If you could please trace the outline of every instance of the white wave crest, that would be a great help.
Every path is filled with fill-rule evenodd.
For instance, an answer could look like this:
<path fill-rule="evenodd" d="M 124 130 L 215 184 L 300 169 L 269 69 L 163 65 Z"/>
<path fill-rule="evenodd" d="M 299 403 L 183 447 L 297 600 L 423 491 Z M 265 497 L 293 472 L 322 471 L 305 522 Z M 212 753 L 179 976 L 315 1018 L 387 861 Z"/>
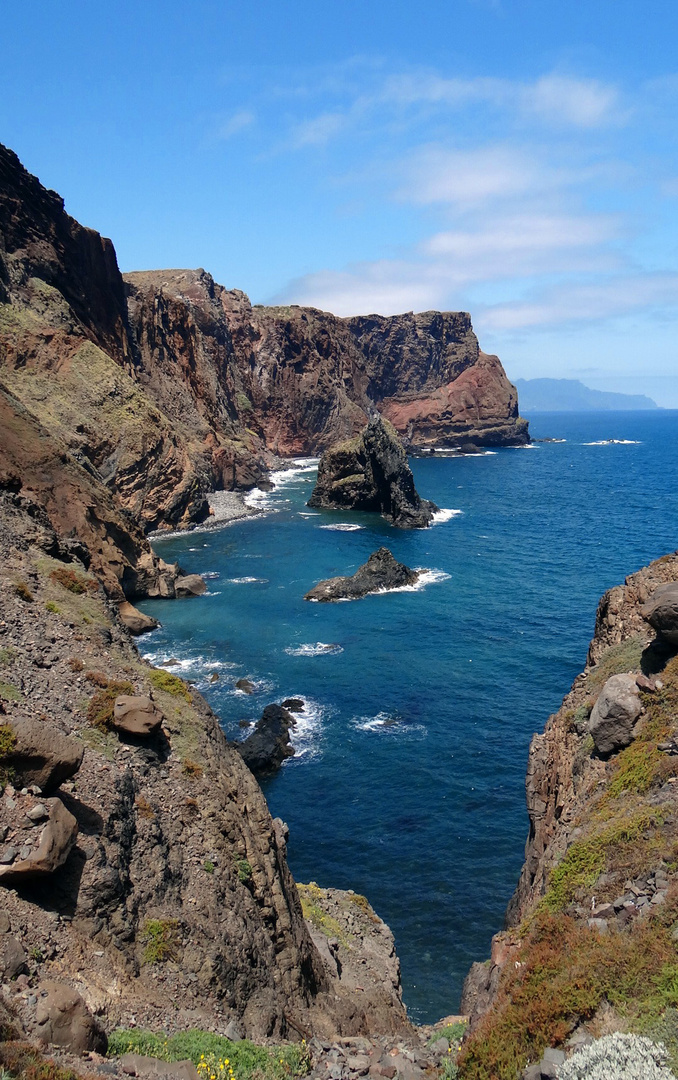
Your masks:
<path fill-rule="evenodd" d="M 285 648 L 284 652 L 291 656 L 296 656 L 311 657 L 323 655 L 334 655 L 343 652 L 343 647 L 336 643 L 327 643 L 317 642 L 315 643 L 307 643 L 296 646 L 289 646 Z"/>
<path fill-rule="evenodd" d="M 337 523 L 335 524 L 320 525 L 319 528 L 327 530 L 345 532 L 349 532 L 361 530 L 365 528 L 364 526 L 358 524 L 348 523 Z"/>
<path fill-rule="evenodd" d="M 582 445 L 589 446 L 616 445 L 641 445 L 642 443 L 637 440 L 615 439 L 605 439 L 596 441 L 583 443 Z"/>
<path fill-rule="evenodd" d="M 451 575 L 441 570 L 420 568 L 414 568 L 419 575 L 418 581 L 413 584 L 384 589 L 377 590 L 377 594 L 382 594 L 398 592 L 415 592 L 420 591 L 431 584 L 438 583 L 449 580 Z"/>
<path fill-rule="evenodd" d="M 449 521 L 454 517 L 462 514 L 463 511 L 456 509 L 440 509 L 434 513 L 431 523 L 432 525 L 439 524 Z"/>
<path fill-rule="evenodd" d="M 239 577 L 227 579 L 228 584 L 238 584 L 261 583 L 266 583 L 269 579 L 252 576 L 242 576 L 244 577 Z"/>
<path fill-rule="evenodd" d="M 269 512 L 273 512 L 279 508 L 277 504 L 282 501 L 279 496 L 280 489 L 298 480 L 307 473 L 311 473 L 315 471 L 319 462 L 318 458 L 308 457 L 304 458 L 292 459 L 289 466 L 279 470 L 275 470 L 269 474 L 269 480 L 273 487 L 268 492 L 257 488 L 252 489 L 244 498 L 245 504 L 252 508 Z"/>
<path fill-rule="evenodd" d="M 284 765 L 289 766 L 301 760 L 317 757 L 321 751 L 319 743 L 324 722 L 335 710 L 315 700 L 307 698 L 301 698 L 305 704 L 302 711 L 292 713 L 295 720 L 295 725 L 290 734 L 292 745 L 295 751 L 294 757 L 287 759 Z M 292 694 L 288 697 L 300 697 L 300 695 Z"/>
<path fill-rule="evenodd" d="M 398 734 L 425 733 L 425 727 L 419 723 L 410 723 L 406 721 L 399 715 L 386 712 L 380 712 L 373 717 L 363 716 L 354 717 L 352 723 L 355 729 L 367 732 L 387 732 L 391 734 Z"/>

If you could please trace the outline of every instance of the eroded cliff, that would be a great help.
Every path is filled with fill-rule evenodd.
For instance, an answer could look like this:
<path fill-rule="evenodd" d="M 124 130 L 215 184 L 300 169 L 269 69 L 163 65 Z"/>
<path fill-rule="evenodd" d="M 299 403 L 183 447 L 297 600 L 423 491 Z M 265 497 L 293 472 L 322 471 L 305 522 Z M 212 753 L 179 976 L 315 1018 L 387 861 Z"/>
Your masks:
<path fill-rule="evenodd" d="M 526 781 L 529 833 L 520 881 L 507 911 L 507 930 L 494 938 L 490 963 L 474 965 L 465 986 L 464 1005 L 471 1013 L 474 1031 L 462 1054 L 463 1077 L 511 1078 L 530 1062 L 537 1064 L 545 1047 L 571 1048 L 613 1030 L 648 1033 L 663 1040 L 678 1061 L 678 1031 L 676 1024 L 678 957 L 675 928 L 678 924 L 678 662 L 677 647 L 646 620 L 654 605 L 645 606 L 660 587 L 678 581 L 677 553 L 658 559 L 606 593 L 599 604 L 587 665 L 542 733 L 531 739 Z"/>

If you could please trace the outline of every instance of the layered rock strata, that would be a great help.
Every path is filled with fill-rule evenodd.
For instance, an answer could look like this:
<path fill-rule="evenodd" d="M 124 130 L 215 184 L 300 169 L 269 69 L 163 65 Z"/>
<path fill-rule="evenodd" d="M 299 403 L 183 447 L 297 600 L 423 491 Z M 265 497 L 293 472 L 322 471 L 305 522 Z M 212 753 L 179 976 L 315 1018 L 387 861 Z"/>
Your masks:
<path fill-rule="evenodd" d="M 483 445 L 526 442 L 527 426 L 518 416 L 517 397 L 498 360 L 481 353 L 467 313 L 428 313 L 343 319 L 306 307 L 253 308 L 245 294 L 219 286 L 205 270 L 166 270 L 119 275 L 113 244 L 66 215 L 62 200 L 28 173 L 12 152 L 0 146 L 0 378 L 5 390 L 87 475 L 110 493 L 117 511 L 129 511 L 143 530 L 186 526 L 208 517 L 207 493 L 219 488 L 249 488 L 261 482 L 275 454 L 315 453 L 360 431 L 377 406 L 413 444 L 430 445 L 470 439 Z"/>
<path fill-rule="evenodd" d="M 372 419 L 360 436 L 334 445 L 323 453 L 319 464 L 317 481 L 308 505 L 315 508 L 329 508 L 378 512 L 398 528 L 423 528 L 429 525 L 438 507 L 431 501 L 421 499 L 415 488 L 413 476 L 403 447 L 392 424 L 377 416 Z"/>

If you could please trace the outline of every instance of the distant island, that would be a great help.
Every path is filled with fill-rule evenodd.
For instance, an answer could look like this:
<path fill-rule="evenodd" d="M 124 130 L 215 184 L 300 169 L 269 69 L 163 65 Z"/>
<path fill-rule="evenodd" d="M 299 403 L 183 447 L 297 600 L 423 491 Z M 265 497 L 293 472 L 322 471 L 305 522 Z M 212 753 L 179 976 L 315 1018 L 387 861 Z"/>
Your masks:
<path fill-rule="evenodd" d="M 578 380 L 542 378 L 528 380 L 516 378 L 515 383 L 519 396 L 521 412 L 560 411 L 587 411 L 656 410 L 660 408 L 652 399 L 644 395 L 638 395 L 610 392 L 591 389 Z"/>

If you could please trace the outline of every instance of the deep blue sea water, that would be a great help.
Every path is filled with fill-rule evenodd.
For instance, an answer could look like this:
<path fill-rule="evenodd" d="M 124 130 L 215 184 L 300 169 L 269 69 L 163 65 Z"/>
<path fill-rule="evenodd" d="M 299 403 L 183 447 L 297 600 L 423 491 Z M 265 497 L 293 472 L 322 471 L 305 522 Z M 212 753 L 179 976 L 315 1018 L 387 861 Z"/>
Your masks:
<path fill-rule="evenodd" d="M 542 414 L 531 417 L 531 435 L 566 440 L 471 457 L 411 461 L 418 490 L 444 508 L 461 512 L 425 531 L 396 531 L 378 516 L 306 509 L 315 474 L 309 464 L 285 475 L 273 493 L 260 500 L 272 511 L 267 516 L 154 542 L 160 555 L 208 578 L 209 594 L 195 600 L 146 602 L 138 606 L 162 619 L 163 627 L 140 641 L 141 650 L 157 663 L 177 656 L 184 676 L 194 679 L 220 717 L 228 737 L 241 738 L 240 719 L 256 720 L 267 703 L 298 695 L 308 703 L 297 737 L 298 752 L 264 788 L 272 812 L 290 825 L 289 860 L 296 879 L 363 892 L 394 932 L 402 966 L 405 1000 L 414 1021 L 427 1022 L 458 1009 L 462 980 L 472 960 L 485 958 L 520 872 L 527 829 L 523 782 L 530 737 L 557 707 L 585 659 L 600 593 L 655 557 L 678 547 L 678 411 L 656 413 Z M 351 573 L 382 543 L 408 565 L 435 571 L 421 590 L 393 592 L 340 604 L 311 604 L 301 599 L 309 586 L 328 576 Z M 257 689 L 250 697 L 234 689 L 234 682 L 246 675 Z"/>

